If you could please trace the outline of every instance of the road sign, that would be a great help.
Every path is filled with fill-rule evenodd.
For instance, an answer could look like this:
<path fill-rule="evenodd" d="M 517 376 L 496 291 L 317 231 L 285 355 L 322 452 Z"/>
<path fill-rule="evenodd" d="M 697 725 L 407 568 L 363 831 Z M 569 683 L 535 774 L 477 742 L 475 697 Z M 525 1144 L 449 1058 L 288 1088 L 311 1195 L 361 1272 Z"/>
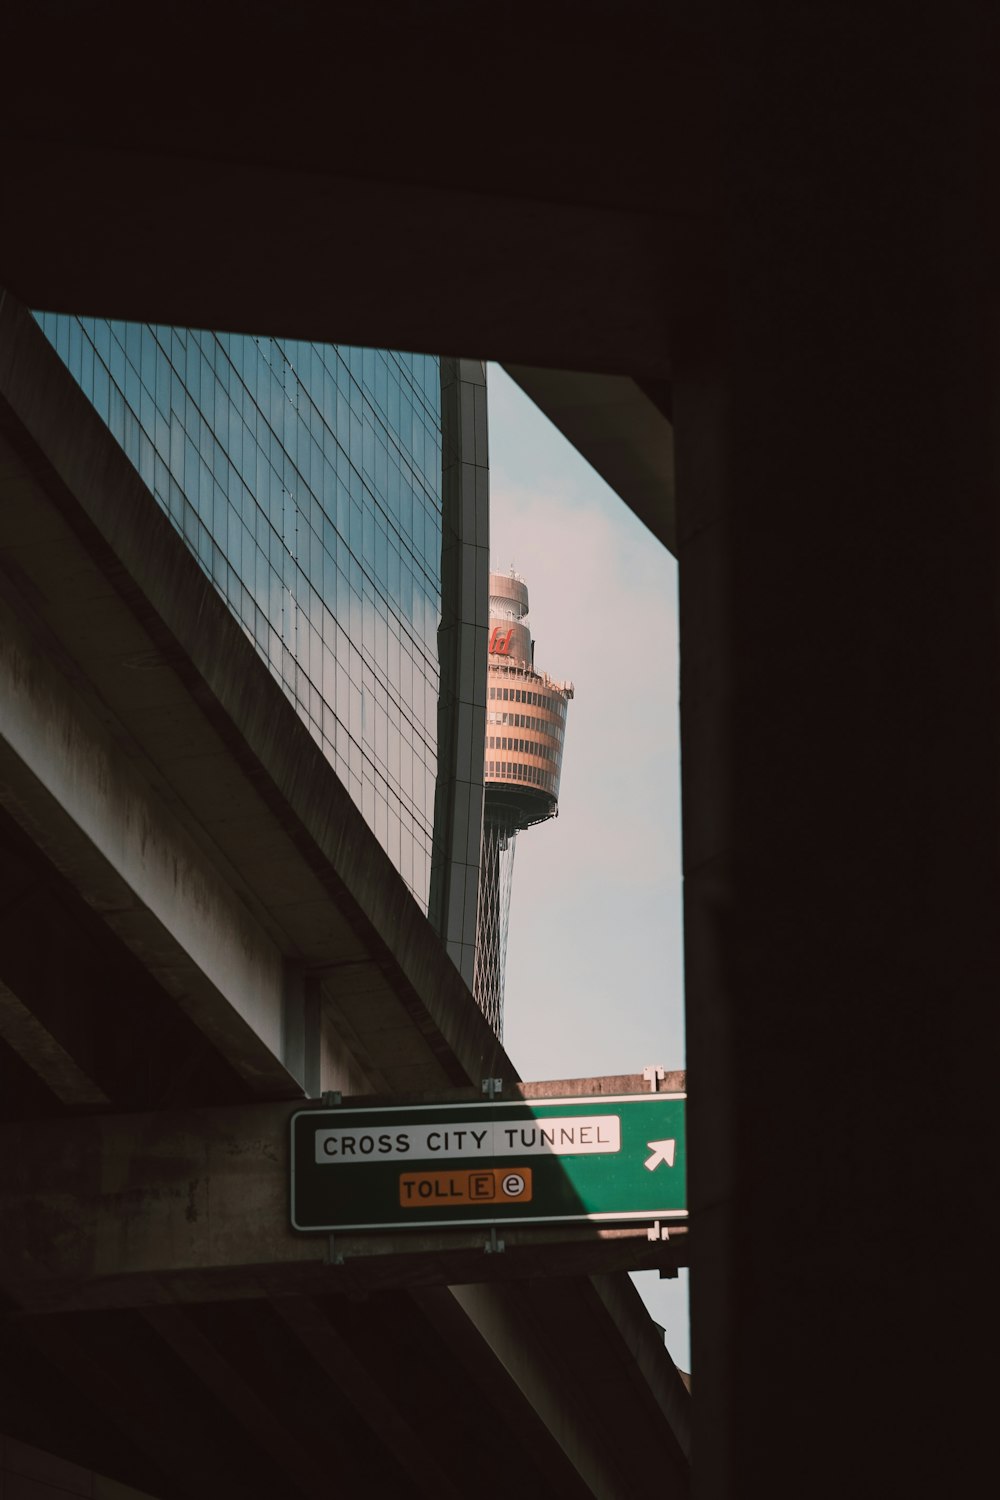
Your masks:
<path fill-rule="evenodd" d="M 306 1109 L 291 1117 L 291 1218 L 294 1229 L 326 1232 L 453 1225 L 545 1224 L 580 1221 L 604 1222 L 686 1218 L 685 1094 L 639 1094 L 391 1107 Z"/>

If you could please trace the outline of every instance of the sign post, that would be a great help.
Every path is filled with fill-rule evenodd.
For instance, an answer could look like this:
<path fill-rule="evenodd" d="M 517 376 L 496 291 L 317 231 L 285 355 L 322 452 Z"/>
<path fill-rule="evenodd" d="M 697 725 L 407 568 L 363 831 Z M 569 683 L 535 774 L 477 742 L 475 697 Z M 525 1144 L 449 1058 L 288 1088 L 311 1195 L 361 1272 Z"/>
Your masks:
<path fill-rule="evenodd" d="M 540 1225 L 581 1222 L 617 1223 L 687 1219 L 685 1097 L 681 1092 L 403 1106 L 314 1108 L 297 1111 L 291 1121 L 291 1222 L 296 1230 L 324 1232 L 461 1226 Z"/>

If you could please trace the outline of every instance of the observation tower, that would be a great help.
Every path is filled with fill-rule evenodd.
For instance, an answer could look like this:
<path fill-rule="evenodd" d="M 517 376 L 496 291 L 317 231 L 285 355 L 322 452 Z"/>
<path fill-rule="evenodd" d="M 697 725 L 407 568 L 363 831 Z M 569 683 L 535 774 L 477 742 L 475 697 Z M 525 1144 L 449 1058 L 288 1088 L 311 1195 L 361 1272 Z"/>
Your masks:
<path fill-rule="evenodd" d="M 558 798 L 568 703 L 575 693 L 572 682 L 557 682 L 534 668 L 534 645 L 528 624 L 528 589 L 523 579 L 513 571 L 490 573 L 488 668 L 484 816 L 475 989 L 476 1000 L 502 1041 L 505 966 L 514 850 L 518 832 L 558 815 Z"/>

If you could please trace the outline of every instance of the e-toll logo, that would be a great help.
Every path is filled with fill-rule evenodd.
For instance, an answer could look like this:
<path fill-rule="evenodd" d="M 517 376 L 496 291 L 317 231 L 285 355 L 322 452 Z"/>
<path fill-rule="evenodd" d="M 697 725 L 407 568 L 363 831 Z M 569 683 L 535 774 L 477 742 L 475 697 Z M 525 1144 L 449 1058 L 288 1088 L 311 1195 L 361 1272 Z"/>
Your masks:
<path fill-rule="evenodd" d="M 685 1095 L 678 1093 L 363 1108 L 339 1107 L 298 1111 L 292 1118 L 291 1219 L 294 1229 L 322 1231 L 460 1225 L 686 1217 Z"/>

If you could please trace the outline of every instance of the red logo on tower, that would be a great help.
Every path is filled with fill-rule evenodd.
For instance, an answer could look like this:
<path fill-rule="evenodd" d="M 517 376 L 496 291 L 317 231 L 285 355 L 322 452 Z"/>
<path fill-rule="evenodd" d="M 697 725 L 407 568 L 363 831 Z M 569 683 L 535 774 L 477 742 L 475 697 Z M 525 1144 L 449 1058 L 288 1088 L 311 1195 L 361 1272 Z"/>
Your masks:
<path fill-rule="evenodd" d="M 513 627 L 507 630 L 505 635 L 501 634 L 500 627 L 494 627 L 489 640 L 489 654 L 509 655 L 513 631 Z"/>

